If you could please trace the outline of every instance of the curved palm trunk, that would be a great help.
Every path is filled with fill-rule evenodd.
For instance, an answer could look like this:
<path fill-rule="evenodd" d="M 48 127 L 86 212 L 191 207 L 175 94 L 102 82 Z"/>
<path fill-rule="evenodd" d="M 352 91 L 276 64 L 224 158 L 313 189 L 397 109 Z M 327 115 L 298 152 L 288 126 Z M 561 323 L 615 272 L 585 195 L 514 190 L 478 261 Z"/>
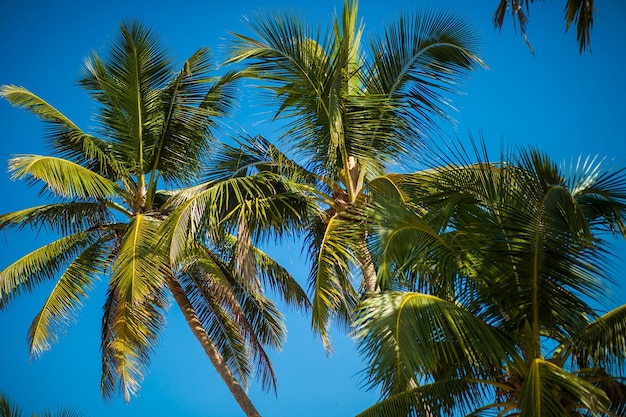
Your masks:
<path fill-rule="evenodd" d="M 213 365 L 224 381 L 235 399 L 241 408 L 248 417 L 262 417 L 256 409 L 244 389 L 234 376 L 224 361 L 223 358 L 208 335 L 179 282 L 171 277 L 166 281 L 174 297 L 193 333 L 202 346 Z"/>

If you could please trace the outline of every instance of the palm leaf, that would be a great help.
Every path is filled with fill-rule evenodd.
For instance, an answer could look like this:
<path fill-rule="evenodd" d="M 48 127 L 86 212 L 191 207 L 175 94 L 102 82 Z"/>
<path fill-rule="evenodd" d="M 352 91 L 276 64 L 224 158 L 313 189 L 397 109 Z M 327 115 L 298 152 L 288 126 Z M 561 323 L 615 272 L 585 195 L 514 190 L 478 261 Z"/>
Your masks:
<path fill-rule="evenodd" d="M 5 214 L 0 216 L 0 230 L 6 228 L 17 228 L 17 231 L 29 226 L 34 230 L 43 229 L 64 235 L 76 233 L 83 230 L 96 227 L 100 225 L 113 222 L 113 218 L 107 210 L 105 205 L 101 203 L 83 202 L 70 202 L 66 203 L 50 204 L 28 208 Z"/>
<path fill-rule="evenodd" d="M 511 341 L 500 332 L 455 303 L 443 300 L 433 296 L 417 293 L 387 292 L 370 296 L 360 304 L 355 314 L 354 335 L 358 342 L 360 351 L 371 365 L 367 371 L 367 384 L 371 387 L 380 385 L 384 396 L 395 394 L 403 391 L 422 378 L 453 379 L 488 377 L 499 372 L 510 356 L 515 353 Z"/>
<path fill-rule="evenodd" d="M 582 331 L 575 336 L 567 348 L 574 356 L 580 368 L 585 368 L 598 367 L 603 368 L 610 372 L 620 373 L 626 364 L 626 305 L 623 305 L 599 317 L 591 323 Z"/>
<path fill-rule="evenodd" d="M 474 381 L 454 380 L 439 381 L 406 390 L 400 393 L 392 395 L 380 401 L 357 415 L 359 417 L 404 416 L 443 415 L 466 415 L 480 403 L 487 403 L 493 393 L 485 387 Z"/>
<path fill-rule="evenodd" d="M 312 326 L 314 331 L 321 336 L 326 351 L 331 352 L 332 348 L 328 334 L 329 327 L 332 320 L 337 318 L 340 325 L 348 325 L 357 301 L 357 293 L 351 281 L 352 273 L 350 267 L 358 264 L 355 242 L 359 242 L 362 235 L 352 222 L 342 219 L 340 214 L 336 213 L 319 219 L 307 238 L 310 253 L 314 260 L 309 278 L 309 286 L 312 291 Z"/>
<path fill-rule="evenodd" d="M 87 298 L 87 292 L 92 289 L 104 266 L 104 260 L 108 252 L 102 241 L 97 241 L 77 256 L 60 277 L 40 311 L 35 318 L 30 327 L 28 334 L 28 344 L 30 349 L 31 357 L 39 356 L 58 341 L 59 333 L 68 325 L 75 321 L 74 312 L 82 306 L 82 299 Z"/>
<path fill-rule="evenodd" d="M 519 409 L 525 415 L 570 415 L 573 411 L 583 412 L 587 410 L 594 413 L 608 413 L 609 401 L 605 393 L 591 384 L 573 375 L 559 367 L 547 361 L 540 359 L 535 359 L 532 363 L 527 377 L 522 388 Z M 564 398 L 570 399 L 567 403 L 562 403 Z M 560 395 L 553 394 L 560 391 Z"/>
<path fill-rule="evenodd" d="M 0 272 L 0 307 L 4 307 L 22 293 L 32 291 L 38 284 L 55 278 L 57 273 L 81 252 L 91 245 L 98 236 L 92 233 L 80 232 L 59 239 L 33 251 L 10 265 Z"/>
<path fill-rule="evenodd" d="M 120 187 L 113 182 L 86 168 L 64 159 L 37 155 L 25 155 L 12 158 L 9 162 L 9 169 L 12 174 L 12 179 L 27 179 L 33 183 L 39 180 L 45 183 L 45 190 L 57 195 L 67 198 L 94 199 L 105 199 L 123 194 Z"/>

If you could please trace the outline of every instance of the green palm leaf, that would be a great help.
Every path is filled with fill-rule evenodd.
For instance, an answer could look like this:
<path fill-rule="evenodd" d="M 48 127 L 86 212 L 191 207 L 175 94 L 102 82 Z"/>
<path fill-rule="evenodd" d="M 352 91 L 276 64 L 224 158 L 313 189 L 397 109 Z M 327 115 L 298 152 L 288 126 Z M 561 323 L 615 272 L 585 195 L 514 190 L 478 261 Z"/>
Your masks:
<path fill-rule="evenodd" d="M 498 372 L 515 352 L 510 340 L 501 332 L 487 324 L 459 305 L 433 296 L 417 293 L 387 292 L 370 296 L 359 305 L 354 322 L 354 336 L 358 342 L 360 351 L 372 365 L 367 369 L 367 384 L 371 387 L 380 385 L 384 396 L 396 394 L 412 387 L 422 378 L 434 377 L 438 380 L 488 377 Z"/>
<path fill-rule="evenodd" d="M 41 310 L 35 318 L 28 332 L 28 343 L 32 357 L 39 356 L 58 341 L 59 333 L 68 325 L 75 321 L 74 312 L 82 306 L 82 299 L 87 298 L 87 292 L 92 289 L 105 264 L 105 258 L 108 254 L 101 242 L 97 242 L 80 253 L 77 257 L 65 270 L 55 285 Z"/>
<path fill-rule="evenodd" d="M 25 227 L 30 226 L 33 230 L 44 229 L 65 235 L 96 227 L 103 224 L 112 223 L 114 219 L 106 209 L 105 205 L 101 203 L 83 202 L 69 202 L 67 203 L 49 204 L 41 206 L 37 206 L 8 213 L 0 216 L 0 230 L 6 228 L 16 228 L 20 230 Z"/>
<path fill-rule="evenodd" d="M 39 180 L 45 182 L 45 190 L 57 195 L 67 198 L 94 199 L 105 199 L 122 194 L 120 188 L 115 183 L 84 167 L 64 159 L 52 157 L 32 155 L 13 157 L 9 162 L 9 169 L 12 173 L 12 179 L 27 179 L 32 182 Z"/>
<path fill-rule="evenodd" d="M 599 317 L 587 326 L 585 329 L 575 336 L 567 348 L 568 351 L 572 352 L 580 368 L 586 368 L 599 367 L 618 374 L 623 371 L 626 364 L 626 305 L 623 305 Z"/>
<path fill-rule="evenodd" d="M 608 407 L 609 401 L 604 392 L 591 384 L 575 376 L 552 363 L 541 359 L 535 359 L 530 366 L 529 373 L 522 388 L 519 409 L 525 415 L 539 416 L 544 415 L 570 415 L 575 411 L 583 413 L 587 410 L 597 413 L 609 413 Z M 564 398 L 568 399 L 566 403 L 562 402 Z M 561 395 L 553 395 L 558 391 Z"/>
<path fill-rule="evenodd" d="M 32 252 L 13 263 L 0 272 L 0 307 L 6 307 L 11 301 L 24 292 L 30 292 L 39 284 L 45 281 L 54 279 L 59 271 L 81 252 L 91 245 L 98 236 L 87 232 L 80 232 L 62 238 L 48 244 Z"/>

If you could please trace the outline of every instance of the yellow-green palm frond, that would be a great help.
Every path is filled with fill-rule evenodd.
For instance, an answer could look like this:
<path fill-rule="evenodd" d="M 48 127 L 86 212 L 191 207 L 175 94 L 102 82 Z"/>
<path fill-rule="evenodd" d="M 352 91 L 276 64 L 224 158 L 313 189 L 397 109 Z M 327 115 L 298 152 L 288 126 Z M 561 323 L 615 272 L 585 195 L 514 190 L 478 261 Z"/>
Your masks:
<path fill-rule="evenodd" d="M 167 259 L 159 249 L 158 221 L 145 214 L 133 218 L 124 235 L 116 258 L 111 267 L 111 276 L 104 312 L 102 335 L 102 354 L 103 362 L 102 389 L 104 397 L 111 397 L 118 388 L 127 402 L 137 393 L 149 362 L 150 355 L 155 347 L 164 324 L 164 313 L 170 301 L 166 291 L 165 276 L 170 273 Z"/>
<path fill-rule="evenodd" d="M 42 119 L 46 124 L 46 133 L 44 137 L 49 143 L 56 156 L 73 161 L 110 179 L 115 180 L 125 173 L 123 169 L 110 152 L 109 144 L 95 137 L 84 132 L 68 118 L 48 103 L 25 88 L 12 85 L 0 86 L 0 96 L 5 98 L 15 106 L 28 110 Z"/>
<path fill-rule="evenodd" d="M 135 216 L 130 223 L 122 239 L 120 248 L 116 259 L 111 268 L 111 284 L 118 292 L 126 297 L 125 301 L 132 303 L 141 303 L 143 299 L 151 294 L 154 286 L 162 286 L 163 277 L 169 269 L 163 257 L 158 245 L 160 237 L 158 233 L 159 222 L 145 214 Z"/>
<path fill-rule="evenodd" d="M 80 232 L 59 239 L 31 252 L 7 267 L 0 272 L 0 307 L 4 307 L 15 298 L 25 292 L 29 292 L 42 282 L 54 279 L 57 273 L 81 252 L 91 245 L 99 237 L 98 233 Z"/>
<path fill-rule="evenodd" d="M 163 225 L 166 234 L 172 261 L 176 260 L 184 251 L 187 243 L 197 238 L 203 239 L 207 237 L 219 240 L 222 231 L 236 228 L 242 215 L 246 217 L 252 230 L 256 233 L 258 228 L 265 231 L 273 229 L 279 233 L 291 229 L 299 224 L 300 213 L 298 206 L 311 204 L 298 190 L 290 191 L 284 187 L 289 184 L 282 182 L 280 178 L 270 173 L 247 177 L 234 177 L 189 188 L 176 193 L 169 201 L 167 209 L 174 209 Z"/>
<path fill-rule="evenodd" d="M 26 179 L 34 184 L 38 180 L 45 183 L 44 191 L 66 198 L 95 199 L 106 199 L 120 195 L 122 191 L 116 183 L 82 166 L 67 160 L 54 157 L 34 155 L 25 155 L 12 158 L 9 162 L 9 169 L 12 173 L 12 179 Z"/>
<path fill-rule="evenodd" d="M 156 171 L 165 181 L 177 183 L 186 183 L 200 175 L 203 160 L 208 154 L 213 141 L 212 131 L 216 126 L 217 118 L 228 116 L 233 109 L 236 96 L 235 82 L 239 77 L 238 72 L 230 71 L 220 78 L 210 76 L 210 71 L 215 69 L 208 48 L 201 48 L 186 61 L 179 72 L 160 93 L 163 119 L 158 138 L 151 142 L 145 142 L 146 161 L 153 176 Z"/>
<path fill-rule="evenodd" d="M 95 54 L 86 61 L 80 83 L 100 105 L 99 113 L 97 118 L 99 133 L 111 140 L 113 156 L 132 173 L 143 173 L 147 171 L 145 151 L 158 140 L 163 121 L 160 92 L 171 78 L 174 69 L 165 49 L 154 33 L 138 22 L 125 22 L 120 24 L 120 31 L 110 48 L 109 56 L 102 60 Z"/>
<path fill-rule="evenodd" d="M 451 379 L 449 380 L 433 382 L 422 386 L 408 387 L 406 390 L 388 397 L 358 414 L 357 417 L 402 416 L 416 416 L 439 415 L 443 416 L 458 415 L 474 415 L 469 413 L 474 410 L 477 404 L 488 404 L 493 397 L 493 391 L 478 381 Z"/>
<path fill-rule="evenodd" d="M 112 398 L 118 391 L 128 403 L 133 395 L 137 395 L 150 362 L 150 357 L 157 344 L 161 332 L 165 324 L 164 312 L 168 308 L 169 300 L 161 279 L 151 284 L 149 292 L 145 294 L 139 302 L 132 302 L 131 295 L 124 291 L 129 288 L 116 287 L 110 283 L 107 293 L 107 300 L 104 306 L 101 347 L 102 357 L 102 367 L 101 388 L 104 398 Z"/>
<path fill-rule="evenodd" d="M 67 326 L 75 321 L 75 313 L 82 305 L 82 300 L 87 297 L 87 292 L 91 290 L 105 267 L 105 259 L 109 255 L 109 251 L 103 241 L 98 241 L 81 252 L 69 265 L 61 275 L 44 304 L 32 323 L 28 333 L 28 344 L 30 349 L 31 357 L 38 357 L 50 348 L 52 344 L 57 342 L 60 334 Z"/>

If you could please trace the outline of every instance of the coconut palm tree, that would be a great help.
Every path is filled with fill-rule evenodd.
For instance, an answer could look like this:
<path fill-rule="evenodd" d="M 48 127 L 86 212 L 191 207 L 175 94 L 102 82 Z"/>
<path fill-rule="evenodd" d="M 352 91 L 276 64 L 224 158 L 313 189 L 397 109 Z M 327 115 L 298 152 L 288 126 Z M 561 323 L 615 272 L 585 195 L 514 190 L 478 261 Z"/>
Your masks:
<path fill-rule="evenodd" d="M 253 36 L 234 34 L 230 63 L 246 62 L 246 75 L 263 81 L 262 85 L 269 93 L 269 102 L 275 109 L 275 119 L 286 119 L 282 144 L 288 145 L 284 154 L 261 137 L 256 143 L 231 152 L 230 172 L 238 175 L 250 167 L 283 166 L 283 174 L 309 187 L 304 191 L 319 203 L 319 214 L 311 224 L 306 239 L 312 265 L 309 281 L 313 294 L 313 329 L 320 333 L 328 349 L 327 328 L 335 317 L 347 323 L 358 298 L 358 291 L 375 292 L 376 273 L 370 263 L 363 236 L 350 240 L 343 232 L 347 213 L 368 195 L 368 185 L 374 179 L 385 175 L 390 164 L 409 159 L 418 152 L 428 133 L 436 130 L 436 120 L 448 118 L 447 94 L 455 90 L 454 84 L 469 71 L 482 64 L 476 55 L 477 37 L 467 23 L 452 14 L 434 12 L 402 16 L 378 37 L 373 37 L 367 51 L 363 46 L 364 24 L 358 20 L 358 1 L 345 0 L 341 16 L 337 14 L 326 34 L 294 13 L 259 14 L 249 21 Z M 353 284 L 352 277 L 354 266 L 362 275 L 362 282 Z"/>
<path fill-rule="evenodd" d="M 121 391 L 126 401 L 136 394 L 164 326 L 164 318 L 172 297 L 182 311 L 188 324 L 242 409 L 250 416 L 260 415 L 244 390 L 256 372 L 261 377 L 264 388 L 275 388 L 275 374 L 266 351 L 267 347 L 279 348 L 287 334 L 277 305 L 263 293 L 263 286 L 269 286 L 289 303 L 305 309 L 309 304 L 305 293 L 287 271 L 254 246 L 238 244 L 234 233 L 250 211 L 240 207 L 243 202 L 252 206 L 260 195 L 266 207 L 280 207 L 280 196 L 274 206 L 271 193 L 279 194 L 268 177 L 251 187 L 249 178 L 207 183 L 202 178 L 209 148 L 213 143 L 217 120 L 229 114 L 235 101 L 233 83 L 240 75 L 230 71 L 219 77 L 209 76 L 214 67 L 208 49 L 198 49 L 177 72 L 170 57 L 153 32 L 135 21 L 120 24 L 120 33 L 104 60 L 95 54 L 86 61 L 80 82 L 97 104 L 97 130 L 87 133 L 50 104 L 24 88 L 10 85 L 1 87 L 0 94 L 12 104 L 35 114 L 47 124 L 45 140 L 52 150 L 52 156 L 30 155 L 16 156 L 8 162 L 13 179 L 23 179 L 33 184 L 42 184 L 42 193 L 54 201 L 0 216 L 0 229 L 29 227 L 46 229 L 61 237 L 28 254 L 0 272 L 0 306 L 4 308 L 18 296 L 31 291 L 44 282 L 52 280 L 56 283 L 28 332 L 29 349 L 34 358 L 50 348 L 101 275 L 109 278 L 102 323 L 102 390 L 105 398 Z M 169 214 L 180 212 L 195 192 L 212 199 L 205 233 L 192 239 L 162 229 Z M 263 223 L 251 217 L 249 221 L 261 230 Z M 252 258 L 256 269 L 243 273 Z"/>
<path fill-rule="evenodd" d="M 626 236 L 626 176 L 623 170 L 615 171 L 594 160 L 580 161 L 567 169 L 559 168 L 548 156 L 531 148 L 496 165 L 483 160 L 469 164 L 469 160 L 396 179 L 395 197 L 376 203 L 386 206 L 386 215 L 370 231 L 373 259 L 378 264 L 381 293 L 366 299 L 358 308 L 354 331 L 361 351 L 370 365 L 365 373 L 369 387 L 381 387 L 383 400 L 359 416 L 450 415 L 553 416 L 624 415 L 626 408 L 626 304 L 601 315 L 599 304 L 608 299 L 609 233 Z"/>
<path fill-rule="evenodd" d="M 22 417 L 23 413 L 21 409 L 18 405 L 14 403 L 4 394 L 0 391 L 0 417 Z M 74 410 L 68 409 L 61 409 L 55 413 L 47 410 L 40 414 L 33 413 L 31 417 L 80 417 L 82 414 Z"/>

